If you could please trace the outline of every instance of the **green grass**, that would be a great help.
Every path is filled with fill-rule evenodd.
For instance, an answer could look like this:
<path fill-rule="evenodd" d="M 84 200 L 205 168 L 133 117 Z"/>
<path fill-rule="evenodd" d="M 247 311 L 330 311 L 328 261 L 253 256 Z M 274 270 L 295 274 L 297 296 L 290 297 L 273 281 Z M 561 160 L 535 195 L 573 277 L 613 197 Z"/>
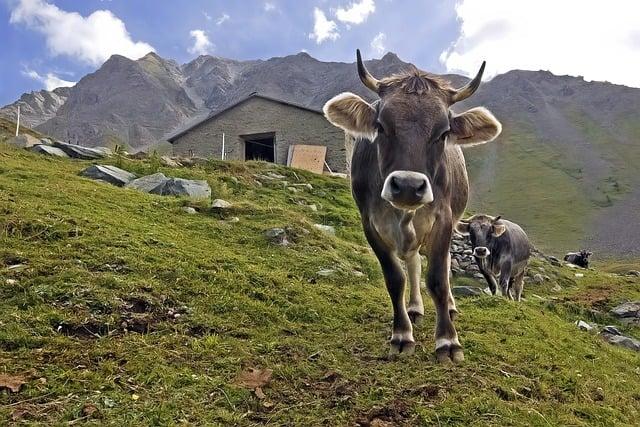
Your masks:
<path fill-rule="evenodd" d="M 25 376 L 27 382 L 19 393 L 0 392 L 0 423 L 64 424 L 68 422 L 107 425 L 351 425 L 379 419 L 401 425 L 637 425 L 640 420 L 640 377 L 637 353 L 605 344 L 597 335 L 579 331 L 572 323 L 579 318 L 615 324 L 606 311 L 624 299 L 640 297 L 639 281 L 590 269 L 579 279 L 571 269 L 554 267 L 536 259 L 531 267 L 553 277 L 553 283 L 525 288 L 526 301 L 520 304 L 490 297 L 458 300 L 461 314 L 457 325 L 468 359 L 460 366 L 437 365 L 432 353 L 434 308 L 426 294 L 426 321 L 414 333 L 419 344 L 415 356 L 397 362 L 384 359 L 392 314 L 379 269 L 362 236 L 358 216 L 345 181 L 262 163 L 211 162 L 196 168 L 162 169 L 156 160 L 134 161 L 113 158 L 110 162 L 140 174 L 161 171 L 168 175 L 209 180 L 214 195 L 234 203 L 230 212 L 214 212 L 203 203 L 143 194 L 78 177 L 78 172 L 90 163 L 42 157 L 0 144 L 0 373 Z M 236 384 L 237 375 L 246 367 L 271 368 L 274 374 L 263 399 Z M 278 181 L 256 184 L 254 174 L 282 173 L 290 183 L 310 183 L 314 188 L 293 193 Z M 264 229 L 287 226 L 292 242 L 288 247 L 273 246 L 264 240 Z M 338 236 L 327 236 L 313 228 L 314 222 L 334 225 Z M 337 271 L 333 276 L 319 277 L 316 273 L 326 267 Z M 191 216 L 180 209 L 187 204 L 200 210 Z M 91 416 L 82 411 L 88 404 L 98 408 Z M 638 328 L 626 327 L 624 332 L 639 337 Z M 556 282 L 564 289 L 558 293 L 551 289 Z M 316 203 L 317 213 L 305 206 Z"/>

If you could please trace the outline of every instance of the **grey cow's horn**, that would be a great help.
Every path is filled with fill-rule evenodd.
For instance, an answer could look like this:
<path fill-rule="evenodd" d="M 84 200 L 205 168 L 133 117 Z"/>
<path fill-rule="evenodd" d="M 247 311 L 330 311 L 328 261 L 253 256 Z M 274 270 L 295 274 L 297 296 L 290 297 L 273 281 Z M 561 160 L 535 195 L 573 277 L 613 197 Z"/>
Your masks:
<path fill-rule="evenodd" d="M 466 99 L 475 93 L 479 86 L 481 82 L 486 63 L 484 60 L 478 72 L 474 78 L 468 83 L 464 86 L 454 92 L 451 98 L 452 104 Z"/>
<path fill-rule="evenodd" d="M 364 85 L 371 90 L 377 93 L 379 89 L 380 82 L 369 73 L 364 64 L 362 60 L 360 51 L 357 48 L 356 52 L 358 73 L 361 80 Z"/>

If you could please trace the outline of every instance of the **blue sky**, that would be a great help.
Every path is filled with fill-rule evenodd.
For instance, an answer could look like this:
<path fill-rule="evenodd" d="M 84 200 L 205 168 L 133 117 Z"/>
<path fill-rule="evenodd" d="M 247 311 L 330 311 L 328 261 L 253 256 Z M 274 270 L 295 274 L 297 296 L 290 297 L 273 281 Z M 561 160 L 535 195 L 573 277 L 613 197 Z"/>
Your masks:
<path fill-rule="evenodd" d="M 353 61 L 355 48 L 359 47 L 368 58 L 381 56 L 387 51 L 394 51 L 404 60 L 434 72 L 456 71 L 472 75 L 484 58 L 488 60 L 487 77 L 513 69 L 546 69 L 558 74 L 581 75 L 590 80 L 604 80 L 640 87 L 640 49 L 640 2 L 632 0 L 613 0 L 619 7 L 613 8 L 600 1 L 564 0 L 380 0 L 193 0 L 186 1 L 134 0 L 0 0 L 0 105 L 12 102 L 24 92 L 75 82 L 98 67 L 111 54 L 118 53 L 135 59 L 152 49 L 162 56 L 184 63 L 203 53 L 238 59 L 267 58 L 292 54 L 304 50 L 320 60 Z"/>

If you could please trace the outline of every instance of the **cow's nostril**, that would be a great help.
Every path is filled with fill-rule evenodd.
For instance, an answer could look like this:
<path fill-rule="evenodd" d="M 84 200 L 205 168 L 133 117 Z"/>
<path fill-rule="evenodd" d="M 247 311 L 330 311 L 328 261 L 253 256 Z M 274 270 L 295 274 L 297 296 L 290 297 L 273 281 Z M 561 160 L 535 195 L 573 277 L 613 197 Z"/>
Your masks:
<path fill-rule="evenodd" d="M 390 184 L 390 188 L 392 193 L 394 194 L 398 194 L 402 191 L 401 190 L 399 186 L 395 177 L 392 177 L 389 184 Z"/>
<path fill-rule="evenodd" d="M 420 195 L 424 194 L 427 188 L 427 183 L 425 179 L 420 186 L 417 189 L 416 193 Z"/>

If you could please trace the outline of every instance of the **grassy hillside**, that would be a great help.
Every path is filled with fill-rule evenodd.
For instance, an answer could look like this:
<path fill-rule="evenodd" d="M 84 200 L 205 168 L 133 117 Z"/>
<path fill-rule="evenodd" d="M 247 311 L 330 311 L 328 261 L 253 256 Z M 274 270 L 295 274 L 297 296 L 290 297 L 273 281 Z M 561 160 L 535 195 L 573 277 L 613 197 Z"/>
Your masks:
<path fill-rule="evenodd" d="M 0 323 L 0 373 L 22 377 L 26 383 L 18 393 L 0 392 L 0 423 L 88 423 L 112 425 L 355 425 L 637 425 L 640 420 L 638 353 L 608 345 L 595 334 L 580 331 L 571 323 L 578 319 L 616 324 L 606 314 L 609 308 L 627 298 L 640 298 L 639 280 L 590 270 L 578 279 L 570 269 L 553 267 L 536 260 L 533 268 L 551 276 L 554 282 L 525 288 L 526 301 L 519 304 L 492 297 L 458 300 L 461 315 L 457 323 L 467 359 L 461 366 L 437 365 L 432 354 L 434 308 L 426 297 L 426 321 L 415 332 L 419 345 L 414 356 L 400 361 L 385 360 L 392 313 L 378 267 L 363 238 L 346 182 L 267 164 L 213 162 L 191 169 L 164 169 L 153 160 L 143 162 L 114 159 L 110 162 L 140 174 L 161 170 L 168 175 L 209 180 L 214 195 L 234 203 L 229 211 L 217 212 L 200 203 L 139 193 L 80 178 L 77 173 L 90 163 L 41 157 L 0 144 Z M 257 393 L 242 387 L 238 376 L 249 368 L 274 370 L 272 380 Z M 264 229 L 286 226 L 292 243 L 286 247 L 270 245 L 264 238 Z M 293 192 L 278 180 L 256 179 L 255 174 L 280 173 L 291 183 L 309 183 L 312 187 Z M 313 228 L 314 223 L 334 225 L 338 235 L 330 237 Z M 188 204 L 200 210 L 193 216 L 181 208 Z M 640 336 L 638 328 L 622 327 L 627 334 Z M 335 271 L 326 277 L 317 273 L 325 268 Z"/>

